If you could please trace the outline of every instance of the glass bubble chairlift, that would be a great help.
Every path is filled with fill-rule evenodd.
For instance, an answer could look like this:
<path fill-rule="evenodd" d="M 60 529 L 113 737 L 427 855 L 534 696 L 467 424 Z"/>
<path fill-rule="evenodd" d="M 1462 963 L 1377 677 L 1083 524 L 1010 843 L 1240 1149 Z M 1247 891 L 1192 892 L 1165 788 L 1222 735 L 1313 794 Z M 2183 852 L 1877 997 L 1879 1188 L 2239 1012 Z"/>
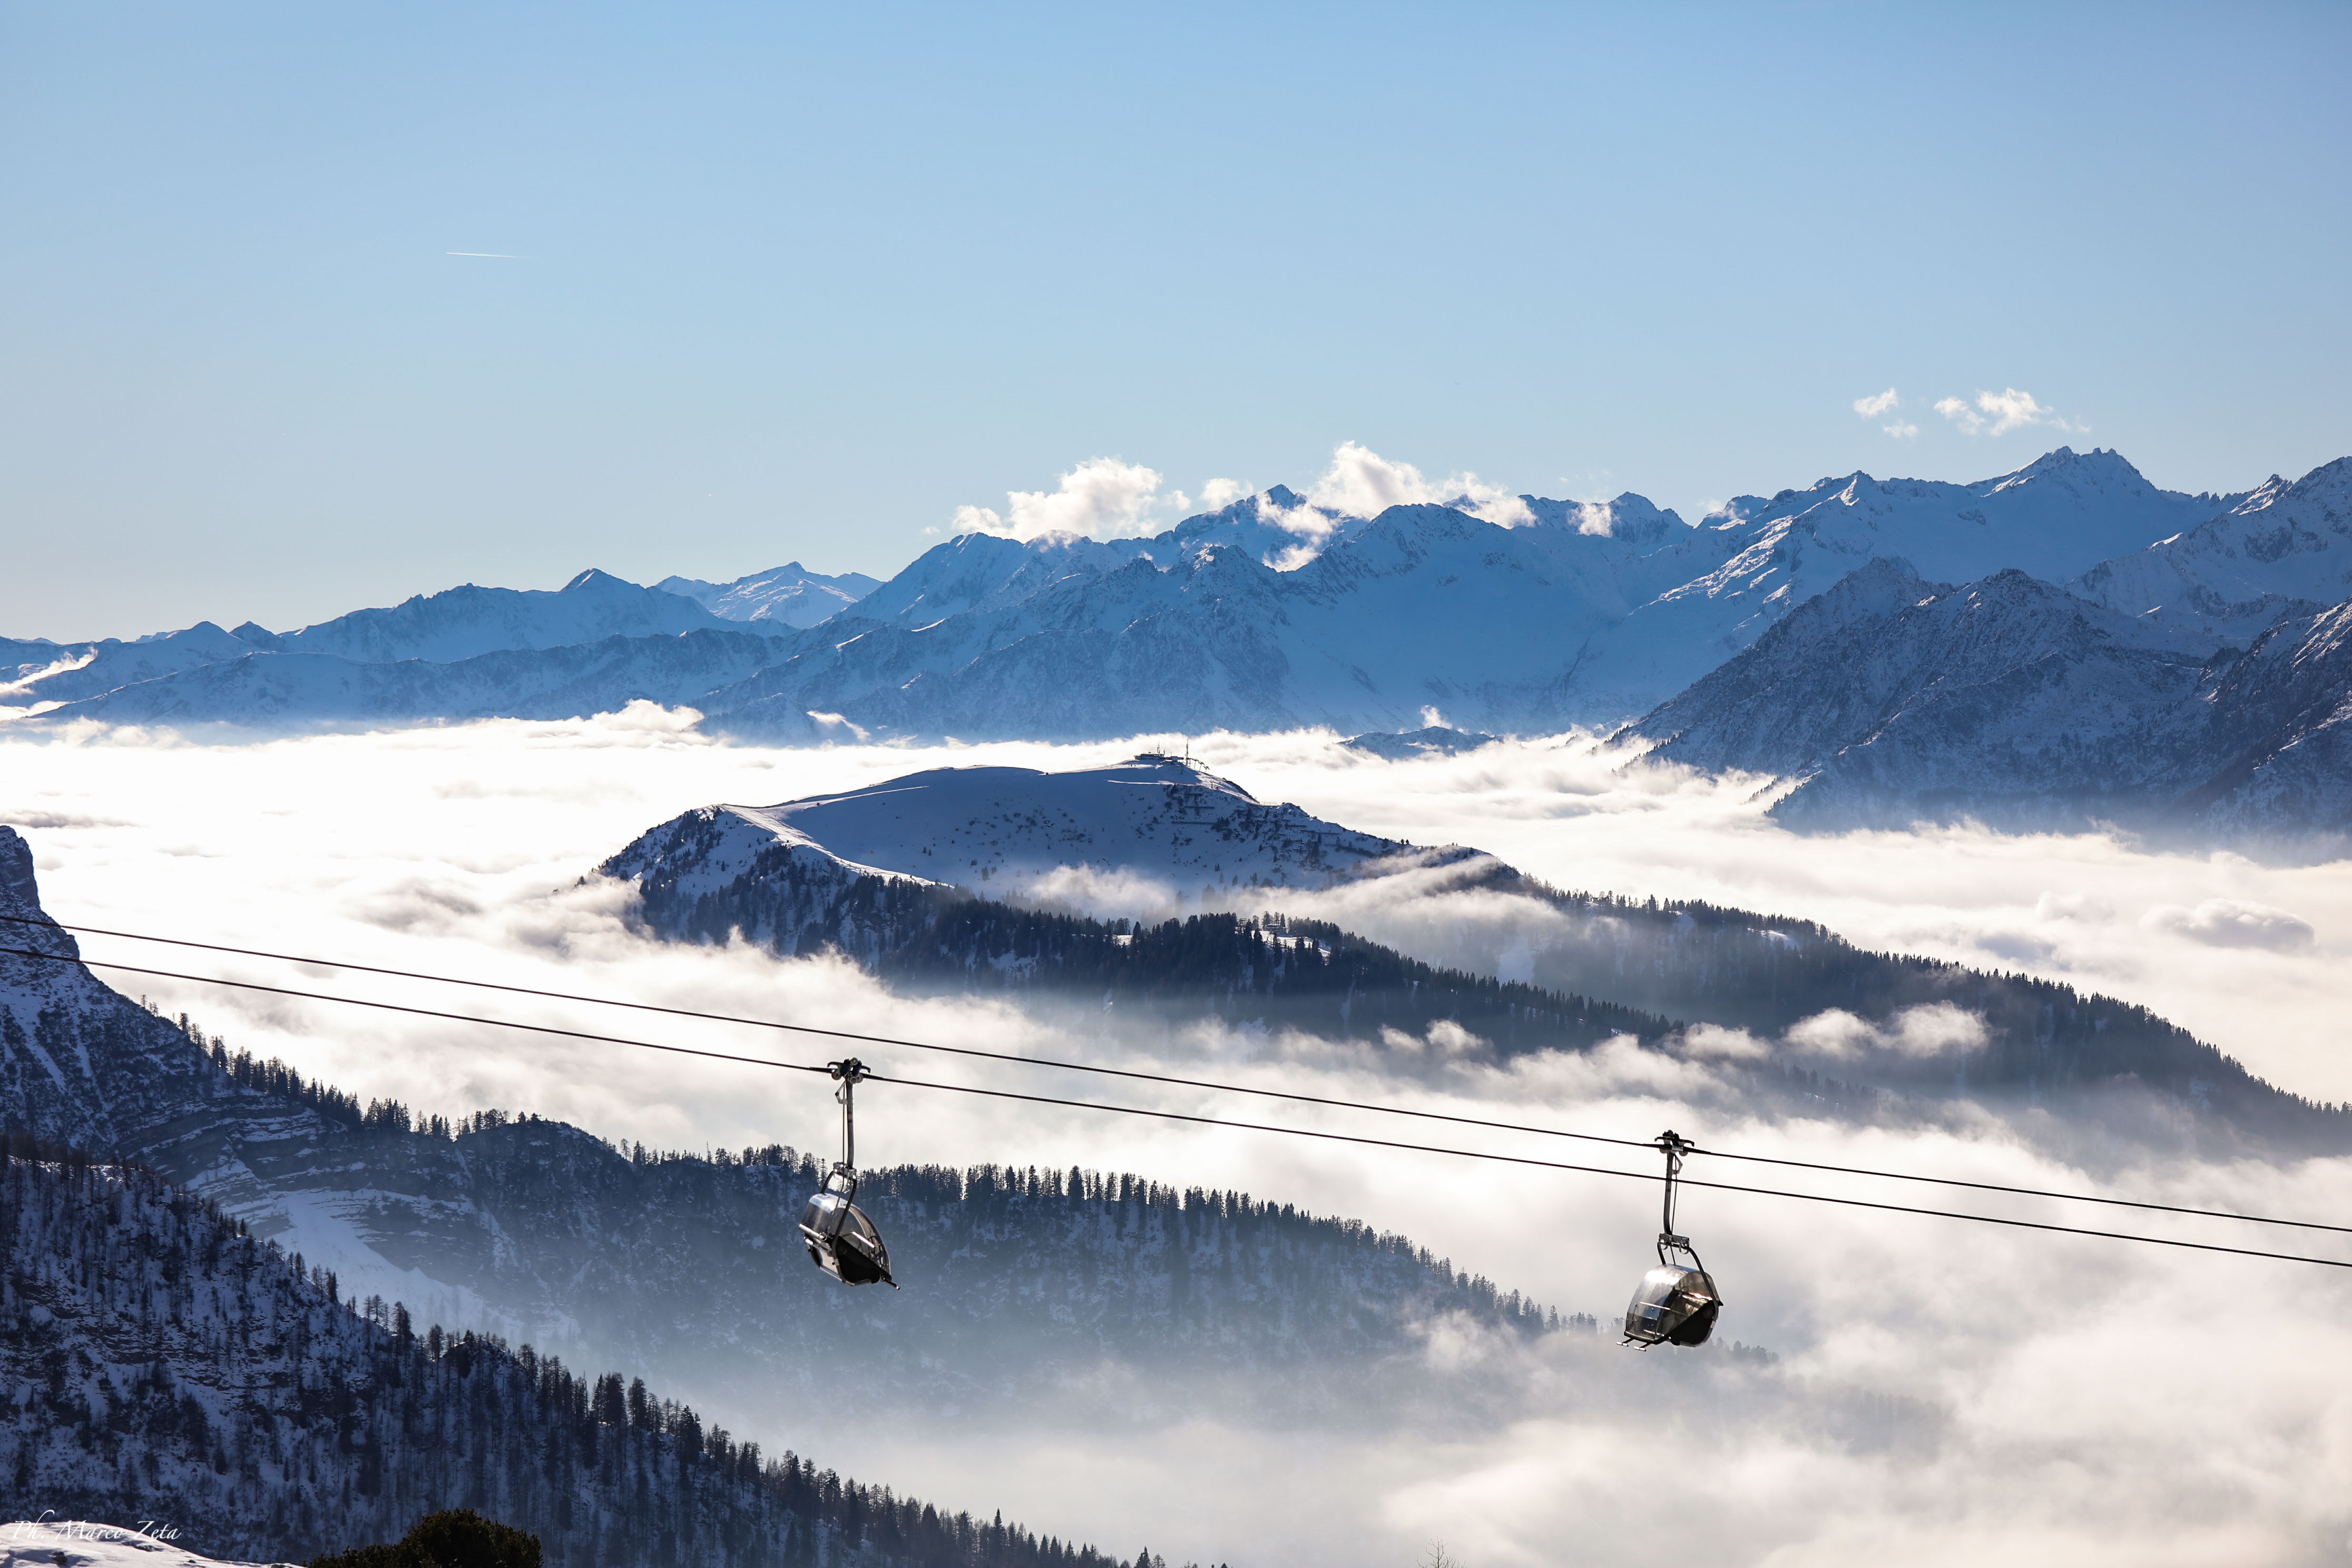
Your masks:
<path fill-rule="evenodd" d="M 872 1074 L 854 1058 L 827 1064 L 831 1074 L 841 1084 L 835 1096 L 843 1109 L 843 1157 L 823 1179 L 819 1190 L 809 1198 L 800 1221 L 800 1231 L 813 1262 L 824 1272 L 847 1286 L 880 1282 L 898 1288 L 891 1276 L 887 1248 L 871 1221 L 853 1202 L 857 1184 L 854 1158 L 854 1088 Z"/>
<path fill-rule="evenodd" d="M 1677 1184 L 1683 1159 L 1696 1145 L 1669 1130 L 1657 1140 L 1666 1160 L 1662 1231 L 1657 1239 L 1658 1266 L 1645 1273 L 1630 1303 L 1624 1321 L 1623 1342 L 1647 1348 L 1662 1343 L 1693 1348 L 1707 1342 L 1723 1305 L 1717 1288 L 1687 1237 L 1675 1233 Z M 1688 1268 L 1676 1262 L 1675 1258 L 1688 1258 Z"/>

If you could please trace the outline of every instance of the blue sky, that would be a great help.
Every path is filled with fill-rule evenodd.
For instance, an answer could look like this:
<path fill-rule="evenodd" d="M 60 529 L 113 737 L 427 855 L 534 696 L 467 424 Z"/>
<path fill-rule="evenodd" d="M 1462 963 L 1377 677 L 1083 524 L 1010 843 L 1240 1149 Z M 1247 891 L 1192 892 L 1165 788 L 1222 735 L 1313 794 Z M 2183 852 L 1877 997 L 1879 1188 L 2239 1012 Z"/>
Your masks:
<path fill-rule="evenodd" d="M 1340 443 L 1539 495 L 1641 493 L 1682 509 L 1846 471 L 1981 478 L 2062 443 L 2118 447 L 2159 484 L 2234 489 L 2352 452 L 2347 226 L 2352 225 L 2352 8 L 1974 5 L 1042 7 L 47 5 L 0 4 L 0 634 L 84 637 L 251 616 L 280 628 L 462 581 L 551 587 L 591 563 L 634 578 L 733 576 L 787 560 L 887 575 L 971 504 L 999 510 L 1089 458 L 1119 458 L 1197 499 L 1208 479 L 1311 484 Z M 2013 388 L 2048 413 L 2007 429 L 1976 400 Z M 1892 387 L 1900 404 L 1866 418 L 1853 403 Z"/>

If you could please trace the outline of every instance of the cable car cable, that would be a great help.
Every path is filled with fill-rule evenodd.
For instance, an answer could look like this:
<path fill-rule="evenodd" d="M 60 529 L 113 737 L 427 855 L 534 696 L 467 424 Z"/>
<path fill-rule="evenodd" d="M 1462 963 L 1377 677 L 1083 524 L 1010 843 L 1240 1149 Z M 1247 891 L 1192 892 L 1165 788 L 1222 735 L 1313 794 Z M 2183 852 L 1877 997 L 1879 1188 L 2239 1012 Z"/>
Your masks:
<path fill-rule="evenodd" d="M 3 921 L 265 959 L 796 1033 L 1270 1099 L 1648 1150 L 1654 1141 L 1626 1139 L 1129 1069 L 919 1041 L 796 1024 L 373 966 L 1 915 Z M 2352 1226 L 1912 1173 L 1741 1153 L 1697 1145 L 1692 1152 L 1731 1160 L 2158 1212 L 2352 1235 Z M 756 1065 L 797 1066 L 759 1058 L 499 1020 L 217 978 L 194 975 L 2 946 L 2 952 L 155 976 L 520 1029 Z"/>
<path fill-rule="evenodd" d="M 1610 1175 L 1654 1183 L 1655 1174 L 1483 1152 L 1429 1145 L 1140 1108 L 1119 1106 L 872 1074 L 869 1081 L 1201 1124 L 1496 1162 L 1544 1169 Z M 1679 1177 L 1682 1185 L 1913 1215 L 1966 1220 L 2066 1234 L 2352 1268 L 2352 1262 L 2010 1218 L 1948 1211 Z"/>
<path fill-rule="evenodd" d="M 596 1043 L 620 1045 L 667 1053 L 832 1076 L 828 1068 L 658 1043 L 533 1024 L 268 985 L 258 983 L 193 975 L 101 961 L 68 958 L 31 950 L 0 946 L 0 953 L 39 958 L 155 977 L 174 979 L 453 1021 L 545 1034 Z"/>
<path fill-rule="evenodd" d="M 214 952 L 678 1016 L 1094 1074 L 1511 1131 L 1647 1149 L 1650 1142 L 1317 1096 L 1123 1068 L 952 1046 L 792 1023 L 320 959 L 2 915 L 0 920 Z M 1750 1154 L 1704 1147 L 1694 1152 L 1727 1159 L 2057 1200 L 2348 1234 L 2350 1226 L 2105 1196 Z M 204 977 L 171 975 L 201 983 L 242 984 Z M 132 973 L 167 973 L 112 964 Z"/>
<path fill-rule="evenodd" d="M 864 1072 L 865 1080 L 983 1097 L 1513 1164 L 1520 1166 L 1651 1181 L 1651 1174 L 1495 1152 L 1414 1143 L 1349 1134 L 917 1079 Z M 838 1078 L 835 1067 L 788 1062 L 419 1007 L 152 969 L 102 961 L 80 960 L 29 949 L 0 947 L 0 952 L 131 973 L 467 1023 Z M 2352 1268 L 2352 1262 L 2031 1221 L 1681 1178 L 1685 1185 L 1864 1208 L 2264 1258 Z"/>
<path fill-rule="evenodd" d="M 1131 1069 L 952 1046 L 805 1025 L 383 967 L 14 916 L 0 916 L 0 921 L 252 957 L 710 1021 L 1172 1085 L 1213 1089 L 1258 1097 L 1627 1147 L 1650 1148 L 1649 1142 L 1251 1087 Z M 2045 1189 L 1698 1148 L 1695 1152 L 1727 1159 L 1850 1174 L 2203 1217 L 2352 1234 L 2352 1226 Z"/>

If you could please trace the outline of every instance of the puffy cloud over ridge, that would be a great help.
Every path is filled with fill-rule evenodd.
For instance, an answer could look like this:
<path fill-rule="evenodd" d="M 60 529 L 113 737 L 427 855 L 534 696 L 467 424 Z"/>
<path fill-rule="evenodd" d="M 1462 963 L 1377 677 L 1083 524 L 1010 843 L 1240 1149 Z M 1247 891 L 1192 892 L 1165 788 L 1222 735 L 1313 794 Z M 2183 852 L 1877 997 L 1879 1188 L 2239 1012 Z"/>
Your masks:
<path fill-rule="evenodd" d="M 1163 490 L 1163 476 L 1153 468 L 1111 456 L 1086 459 L 1060 476 L 1053 490 L 1008 491 L 1004 510 L 971 504 L 959 507 L 950 520 L 954 531 L 999 533 L 1025 541 L 1062 536 L 1106 540 L 1155 534 L 1181 519 L 1197 504 L 1184 490 Z M 1452 504 L 1498 525 L 1516 526 L 1534 521 L 1534 515 L 1520 498 L 1465 471 L 1433 480 L 1412 464 L 1391 460 L 1350 439 L 1340 444 L 1324 473 L 1294 508 L 1265 505 L 1262 518 L 1312 544 L 1322 541 L 1345 518 L 1370 518 L 1393 505 Z M 1253 492 L 1233 478 L 1213 478 L 1202 483 L 1197 505 L 1205 510 L 1218 510 Z"/>

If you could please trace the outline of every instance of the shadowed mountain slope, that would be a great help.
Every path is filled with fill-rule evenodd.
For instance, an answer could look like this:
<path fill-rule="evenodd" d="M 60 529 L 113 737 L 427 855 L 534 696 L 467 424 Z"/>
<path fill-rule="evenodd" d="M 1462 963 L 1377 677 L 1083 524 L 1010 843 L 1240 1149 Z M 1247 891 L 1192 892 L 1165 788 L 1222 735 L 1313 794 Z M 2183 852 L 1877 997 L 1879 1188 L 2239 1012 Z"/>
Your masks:
<path fill-rule="evenodd" d="M 2194 656 L 2173 651 L 2164 628 L 2118 614 L 2013 571 L 1958 588 L 1921 582 L 1902 563 L 1874 562 L 1798 610 L 1748 649 L 1627 730 L 1658 742 L 1654 756 L 1711 770 L 1763 773 L 1798 781 L 1774 812 L 1789 823 L 1835 828 L 1974 815 L 2010 826 L 2067 828 L 2105 817 L 2143 827 L 2195 827 L 2282 835 L 2352 829 L 2352 770 L 2342 727 L 2352 713 L 2352 605 L 2278 621 L 2248 649 Z"/>

